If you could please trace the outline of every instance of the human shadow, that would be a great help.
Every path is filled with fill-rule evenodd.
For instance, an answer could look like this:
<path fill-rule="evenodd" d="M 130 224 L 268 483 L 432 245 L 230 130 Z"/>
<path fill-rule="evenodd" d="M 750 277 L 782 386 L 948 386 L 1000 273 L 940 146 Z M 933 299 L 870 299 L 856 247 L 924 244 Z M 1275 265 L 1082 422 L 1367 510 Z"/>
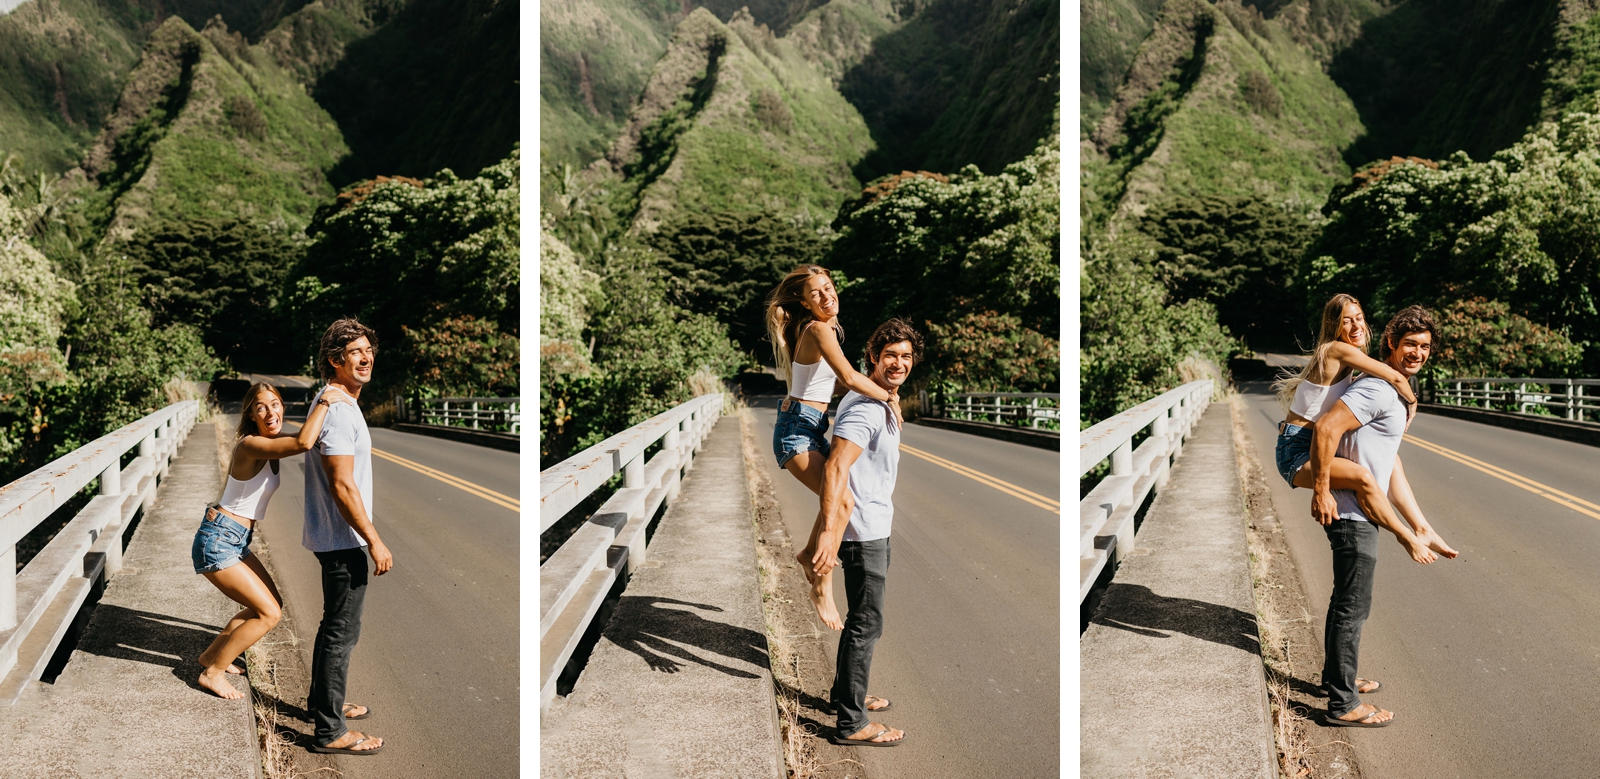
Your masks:
<path fill-rule="evenodd" d="M 614 644 L 638 655 L 655 671 L 674 674 L 684 668 L 686 663 L 694 663 L 740 678 L 759 678 L 757 674 L 742 670 L 688 650 L 681 645 L 697 648 L 711 655 L 761 668 L 766 667 L 768 659 L 765 636 L 753 630 L 707 619 L 694 612 L 665 606 L 683 606 L 713 612 L 722 612 L 720 607 L 661 597 L 624 595 L 620 599 L 604 636 Z"/>
<path fill-rule="evenodd" d="M 1159 595 L 1143 585 L 1118 584 L 1112 581 L 1092 622 L 1153 638 L 1170 638 L 1172 633 L 1179 633 L 1260 656 L 1259 636 L 1255 615 L 1234 608 L 1192 599 Z"/>
<path fill-rule="evenodd" d="M 177 617 L 132 609 L 102 602 L 95 607 L 89 626 L 77 644 L 77 649 L 90 654 L 169 667 L 175 676 L 193 689 L 203 690 L 196 681 L 200 670 L 198 659 L 219 632 L 222 627 Z"/>

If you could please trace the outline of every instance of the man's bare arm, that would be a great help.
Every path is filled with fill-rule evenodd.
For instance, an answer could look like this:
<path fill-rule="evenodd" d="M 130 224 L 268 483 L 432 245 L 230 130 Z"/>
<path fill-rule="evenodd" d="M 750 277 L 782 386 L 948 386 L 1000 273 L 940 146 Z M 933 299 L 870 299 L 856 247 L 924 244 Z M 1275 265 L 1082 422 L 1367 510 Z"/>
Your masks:
<path fill-rule="evenodd" d="M 382 575 L 393 567 L 392 556 L 381 540 L 366 512 L 363 500 L 353 475 L 354 455 L 322 455 L 321 459 L 336 504 L 345 520 L 357 534 L 367 542 L 378 575 Z"/>
<path fill-rule="evenodd" d="M 1340 441 L 1344 435 L 1360 427 L 1361 423 L 1341 400 L 1312 423 L 1313 435 L 1310 464 L 1312 470 L 1314 495 L 1311 508 L 1313 518 L 1326 527 L 1338 517 L 1337 503 L 1332 496 L 1330 487 L 1332 464 Z"/>
<path fill-rule="evenodd" d="M 832 568 L 849 516 L 845 510 L 850 468 L 863 452 L 862 447 L 847 439 L 835 436 L 831 453 L 826 463 L 821 496 L 822 520 L 824 524 L 818 536 L 817 546 L 812 559 L 813 571 L 819 576 L 826 575 Z"/>

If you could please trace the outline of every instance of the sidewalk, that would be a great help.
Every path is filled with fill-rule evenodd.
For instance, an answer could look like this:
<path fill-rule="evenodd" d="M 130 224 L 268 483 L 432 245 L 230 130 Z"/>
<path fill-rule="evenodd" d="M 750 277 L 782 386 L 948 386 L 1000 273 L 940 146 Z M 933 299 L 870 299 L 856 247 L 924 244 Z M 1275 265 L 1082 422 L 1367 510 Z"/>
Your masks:
<path fill-rule="evenodd" d="M 1080 638 L 1081 771 L 1084 777 L 1182 777 L 1186 779 L 1269 779 L 1277 775 L 1247 550 L 1243 499 L 1232 434 L 1229 404 L 1214 403 L 1201 419 L 1139 529 L 1137 550 L 1123 561 L 1087 631 Z"/>
<path fill-rule="evenodd" d="M 205 505 L 219 494 L 222 481 L 214 423 L 197 423 L 172 461 L 152 507 L 139 523 L 124 554 L 124 568 L 111 580 L 71 658 L 54 684 L 31 681 L 14 707 L 0 709 L 0 775 L 9 779 L 85 777 L 194 777 L 202 779 L 258 776 L 259 761 L 249 700 L 225 701 L 194 685 L 200 669 L 196 659 L 238 607 L 193 571 L 189 548 Z M 246 689 L 242 677 L 230 677 L 237 688 Z"/>
<path fill-rule="evenodd" d="M 708 435 L 676 502 L 665 513 L 649 546 L 648 559 L 634 574 L 570 696 L 556 699 L 541 720 L 541 774 L 550 779 L 583 777 L 777 779 L 783 775 L 775 703 L 763 623 L 750 502 L 743 462 L 738 416 L 724 416 Z"/>

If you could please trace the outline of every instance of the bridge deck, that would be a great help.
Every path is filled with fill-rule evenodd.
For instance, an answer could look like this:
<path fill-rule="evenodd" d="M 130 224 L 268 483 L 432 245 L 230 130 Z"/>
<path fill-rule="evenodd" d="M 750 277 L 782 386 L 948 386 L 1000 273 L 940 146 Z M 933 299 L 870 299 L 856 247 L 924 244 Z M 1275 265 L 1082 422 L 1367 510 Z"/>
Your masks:
<path fill-rule="evenodd" d="M 107 587 L 76 650 L 55 683 L 30 682 L 15 705 L 0 710 L 0 777 L 184 776 L 207 777 L 255 777 L 258 760 L 248 700 L 225 701 L 193 685 L 200 669 L 195 659 L 238 608 L 192 569 L 190 543 L 206 504 L 221 491 L 215 424 L 197 424 L 172 462 L 154 505 L 142 520 L 125 552 L 124 567 Z M 243 680 L 233 676 L 234 685 L 244 690 Z"/>
<path fill-rule="evenodd" d="M 1138 552 L 1123 562 L 1080 642 L 1081 769 L 1085 777 L 1215 777 L 1223 779 L 1276 776 L 1246 543 L 1242 496 L 1228 404 L 1217 403 L 1202 417 L 1138 532 Z"/>

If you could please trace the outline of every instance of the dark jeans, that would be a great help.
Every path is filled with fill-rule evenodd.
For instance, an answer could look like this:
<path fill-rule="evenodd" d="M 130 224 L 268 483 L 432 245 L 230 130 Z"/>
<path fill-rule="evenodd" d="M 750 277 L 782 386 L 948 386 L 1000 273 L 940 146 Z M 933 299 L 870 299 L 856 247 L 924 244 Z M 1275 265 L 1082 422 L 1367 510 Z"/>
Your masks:
<path fill-rule="evenodd" d="M 368 574 L 366 549 L 359 547 L 353 549 L 314 553 L 321 564 L 324 605 L 323 617 L 314 641 L 310 688 L 307 705 L 315 726 L 314 741 L 320 745 L 327 745 L 344 736 L 347 730 L 343 712 L 350 655 L 358 640 Z"/>
<path fill-rule="evenodd" d="M 841 736 L 847 736 L 865 727 L 869 722 L 865 701 L 874 646 L 882 633 L 884 596 L 890 557 L 889 538 L 863 542 L 842 542 L 838 554 L 844 577 L 848 609 L 837 653 L 836 678 L 830 695 L 836 716 L 836 725 Z"/>
<path fill-rule="evenodd" d="M 1340 519 L 1324 527 L 1333 553 L 1333 589 L 1325 625 L 1325 663 L 1322 682 L 1329 699 L 1328 710 L 1333 716 L 1340 716 L 1361 705 L 1355 688 L 1362 627 L 1370 612 L 1380 530 L 1374 523 Z"/>

